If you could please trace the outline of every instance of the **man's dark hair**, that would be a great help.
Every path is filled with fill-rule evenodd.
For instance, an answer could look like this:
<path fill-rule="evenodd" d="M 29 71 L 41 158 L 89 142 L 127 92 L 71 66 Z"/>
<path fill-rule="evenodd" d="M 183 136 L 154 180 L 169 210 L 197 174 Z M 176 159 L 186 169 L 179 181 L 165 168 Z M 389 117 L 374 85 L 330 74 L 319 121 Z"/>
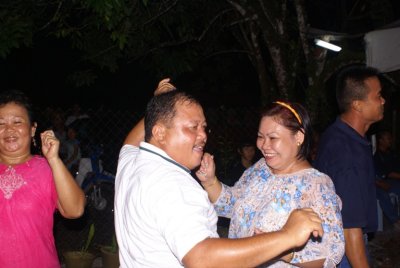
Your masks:
<path fill-rule="evenodd" d="M 351 107 L 351 103 L 356 100 L 364 100 L 369 92 L 369 88 L 366 86 L 365 81 L 370 78 L 375 77 L 379 78 L 379 73 L 377 69 L 371 67 L 359 66 L 351 66 L 344 69 L 339 73 L 337 81 L 336 92 L 336 97 L 340 113 L 343 113 L 349 111 Z"/>
<path fill-rule="evenodd" d="M 186 102 L 189 104 L 193 103 L 200 105 L 200 103 L 192 96 L 184 92 L 175 90 L 152 97 L 147 106 L 144 119 L 145 129 L 145 141 L 148 142 L 152 136 L 152 130 L 154 126 L 157 122 L 161 122 L 167 126 L 171 126 L 171 125 L 176 113 L 176 103 L 180 102 L 182 103 Z"/>

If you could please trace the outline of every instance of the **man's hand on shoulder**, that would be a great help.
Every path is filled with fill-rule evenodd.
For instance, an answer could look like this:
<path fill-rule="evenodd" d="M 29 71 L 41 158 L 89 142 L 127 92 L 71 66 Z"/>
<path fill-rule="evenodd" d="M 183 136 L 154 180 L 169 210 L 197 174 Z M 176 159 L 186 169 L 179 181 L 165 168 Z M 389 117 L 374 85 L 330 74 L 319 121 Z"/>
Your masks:
<path fill-rule="evenodd" d="M 308 208 L 301 209 L 297 209 L 292 212 L 289 217 L 286 223 L 282 228 L 281 231 L 286 232 L 291 240 L 292 239 L 295 247 L 299 247 L 305 244 L 309 240 L 311 233 L 315 237 L 322 237 L 323 233 L 322 224 L 321 226 L 322 221 L 320 217 L 312 209 Z"/>

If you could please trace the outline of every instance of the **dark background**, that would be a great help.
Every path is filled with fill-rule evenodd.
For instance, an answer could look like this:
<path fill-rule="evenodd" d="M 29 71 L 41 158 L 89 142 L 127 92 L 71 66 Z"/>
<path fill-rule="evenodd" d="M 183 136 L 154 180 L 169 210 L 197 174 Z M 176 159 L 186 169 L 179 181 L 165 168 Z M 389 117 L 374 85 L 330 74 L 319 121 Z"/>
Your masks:
<path fill-rule="evenodd" d="M 75 87 L 66 77 L 82 64 L 81 55 L 77 50 L 72 49 L 68 41 L 47 36 L 35 36 L 32 47 L 22 47 L 13 50 L 6 58 L 0 59 L 0 79 L 2 84 L 1 89 L 20 89 L 26 91 L 31 97 L 35 104 L 42 106 L 60 106 L 64 108 L 71 106 L 74 102 L 88 108 L 105 107 L 142 111 L 147 101 L 151 96 L 159 80 L 170 76 L 167 72 L 161 77 L 147 71 L 142 67 L 140 62 L 119 62 L 119 69 L 114 74 L 104 70 L 97 70 L 98 78 L 92 86 Z M 200 98 L 204 105 L 213 107 L 226 106 L 230 107 L 247 106 L 256 106 L 260 105 L 259 87 L 256 73 L 245 56 L 236 55 L 232 58 L 219 57 L 207 60 L 198 65 L 192 72 L 181 74 L 177 77 L 171 77 L 173 82 L 177 87 L 189 92 Z M 308 19 L 311 27 L 331 31 L 337 31 L 345 26 L 348 34 L 362 34 L 369 30 L 374 28 L 370 20 L 344 21 L 345 11 L 354 6 L 357 1 L 345 1 L 341 0 L 331 1 L 314 0 L 316 1 L 306 1 Z M 392 0 L 394 17 L 400 18 L 400 1 Z M 356 46 L 363 47 L 362 38 L 354 39 Z M 369 1 L 376 4 L 380 1 Z M 225 69 L 218 72 L 218 68 Z M 229 85 L 234 82 L 234 86 Z"/>

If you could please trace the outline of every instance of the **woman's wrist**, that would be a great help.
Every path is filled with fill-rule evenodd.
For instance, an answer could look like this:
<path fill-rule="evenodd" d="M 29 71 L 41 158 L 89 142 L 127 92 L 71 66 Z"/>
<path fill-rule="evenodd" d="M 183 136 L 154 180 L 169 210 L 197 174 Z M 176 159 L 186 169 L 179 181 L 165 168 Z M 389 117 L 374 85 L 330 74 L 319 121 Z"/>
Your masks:
<path fill-rule="evenodd" d="M 290 254 L 289 260 L 288 263 L 291 263 L 293 261 L 295 252 L 294 250 L 294 248 Z"/>
<path fill-rule="evenodd" d="M 294 249 L 292 250 L 288 253 L 282 256 L 281 259 L 282 260 L 288 263 L 292 263 L 291 262 L 294 258 Z"/>
<path fill-rule="evenodd" d="M 218 179 L 215 175 L 214 178 L 214 179 L 210 184 L 206 185 L 202 184 L 205 189 L 207 189 L 212 187 L 217 184 Z"/>

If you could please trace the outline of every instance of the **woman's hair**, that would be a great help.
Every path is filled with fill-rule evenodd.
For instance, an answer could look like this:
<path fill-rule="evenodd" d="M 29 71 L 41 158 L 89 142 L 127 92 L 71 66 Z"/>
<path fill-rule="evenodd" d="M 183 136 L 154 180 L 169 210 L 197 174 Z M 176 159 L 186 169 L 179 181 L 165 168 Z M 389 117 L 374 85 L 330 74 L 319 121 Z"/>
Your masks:
<path fill-rule="evenodd" d="M 304 135 L 304 140 L 300 147 L 297 155 L 298 159 L 307 159 L 311 151 L 312 139 L 312 127 L 310 118 L 307 111 L 303 106 L 298 103 L 282 102 L 274 102 L 268 107 L 264 108 L 261 112 L 261 118 L 266 117 L 273 117 L 276 122 L 282 125 L 291 131 L 294 136 L 300 130 Z"/>
<path fill-rule="evenodd" d="M 200 105 L 200 103 L 192 96 L 184 92 L 176 90 L 173 90 L 153 97 L 149 102 L 146 109 L 144 121 L 145 127 L 145 141 L 148 142 L 152 136 L 152 130 L 154 126 L 157 122 L 163 122 L 167 127 L 171 125 L 176 113 L 176 103 L 180 102 L 182 103 L 186 102 L 189 104 L 193 103 Z"/>
<path fill-rule="evenodd" d="M 27 110 L 28 117 L 30 121 L 31 125 L 34 121 L 34 114 L 33 112 L 31 103 L 28 97 L 24 92 L 17 90 L 9 90 L 0 93 L 0 107 L 2 107 L 10 103 L 14 103 L 23 107 Z"/>

